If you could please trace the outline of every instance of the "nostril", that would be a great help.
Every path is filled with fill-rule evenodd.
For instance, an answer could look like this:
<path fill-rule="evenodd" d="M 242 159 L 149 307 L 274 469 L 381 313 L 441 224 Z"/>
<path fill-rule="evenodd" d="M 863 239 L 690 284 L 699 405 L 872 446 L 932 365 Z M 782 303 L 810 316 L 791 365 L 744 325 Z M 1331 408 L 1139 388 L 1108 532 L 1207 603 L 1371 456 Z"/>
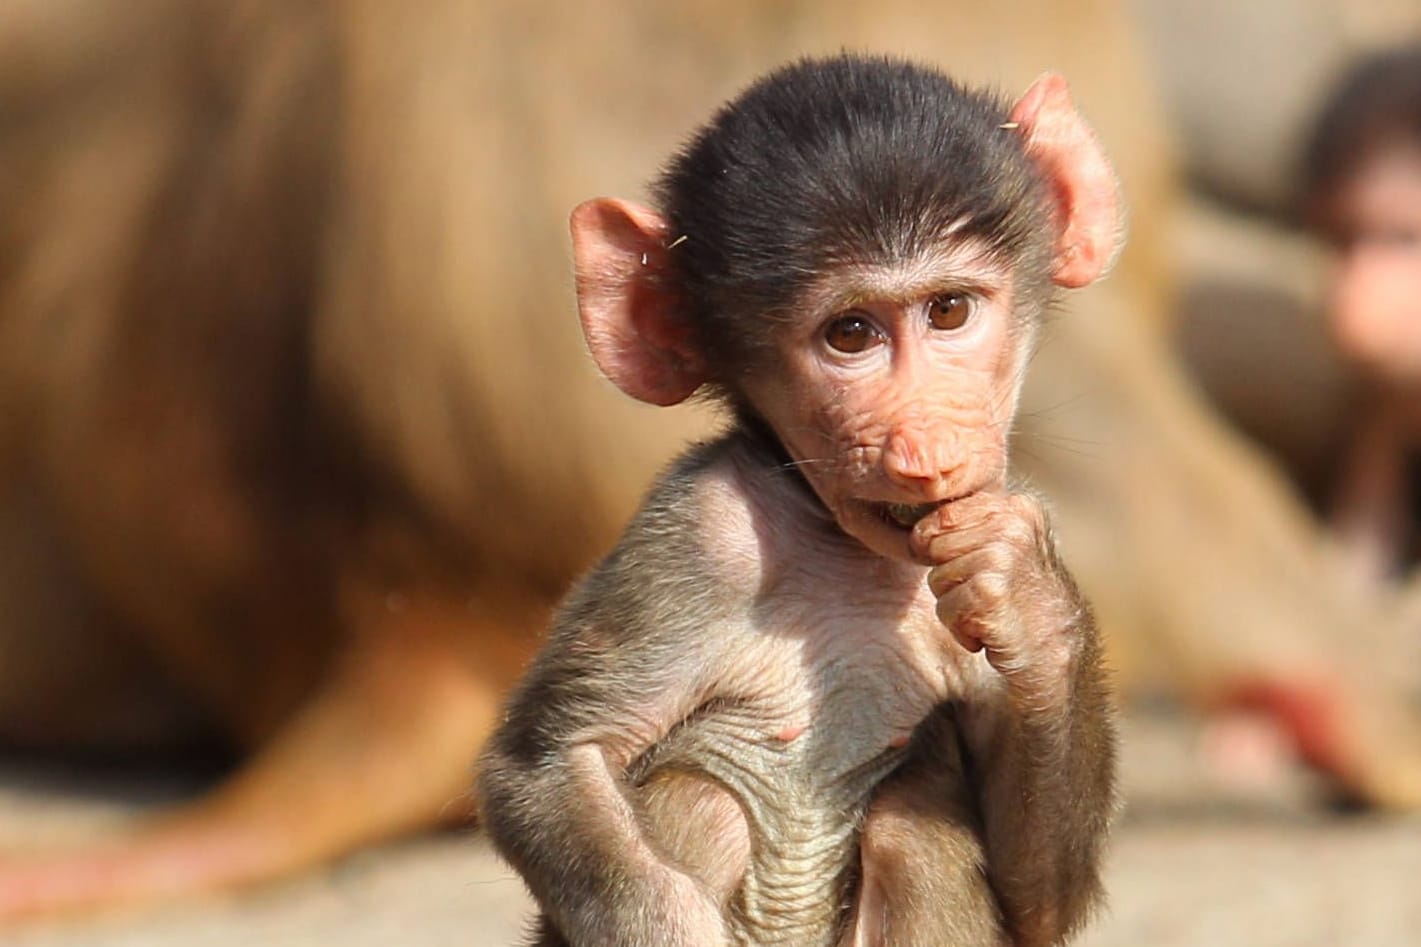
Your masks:
<path fill-rule="evenodd" d="M 893 434 L 886 442 L 883 453 L 883 465 L 887 473 L 895 479 L 920 479 L 925 468 L 921 454 L 913 440 L 901 434 Z"/>
<path fill-rule="evenodd" d="M 951 471 L 952 465 L 946 462 L 949 452 L 943 445 L 930 443 L 927 438 L 917 437 L 898 431 L 888 438 L 883 451 L 883 464 L 885 472 L 891 480 L 902 485 L 919 486 L 940 481 Z"/>

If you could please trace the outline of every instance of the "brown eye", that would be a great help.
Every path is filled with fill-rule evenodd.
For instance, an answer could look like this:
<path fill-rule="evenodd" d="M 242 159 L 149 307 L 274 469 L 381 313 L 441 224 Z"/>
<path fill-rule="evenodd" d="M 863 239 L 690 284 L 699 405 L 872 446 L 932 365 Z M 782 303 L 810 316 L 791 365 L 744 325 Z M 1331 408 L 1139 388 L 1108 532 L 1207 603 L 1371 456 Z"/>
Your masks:
<path fill-rule="evenodd" d="M 877 332 L 869 321 L 862 316 L 850 314 L 840 317 L 829 324 L 825 331 L 825 339 L 833 349 L 846 353 L 856 353 L 864 351 L 877 341 Z"/>
<path fill-rule="evenodd" d="M 948 294 L 935 298 L 929 305 L 929 319 L 935 329 L 947 331 L 958 329 L 966 324 L 972 313 L 973 305 L 970 297 L 959 294 Z"/>

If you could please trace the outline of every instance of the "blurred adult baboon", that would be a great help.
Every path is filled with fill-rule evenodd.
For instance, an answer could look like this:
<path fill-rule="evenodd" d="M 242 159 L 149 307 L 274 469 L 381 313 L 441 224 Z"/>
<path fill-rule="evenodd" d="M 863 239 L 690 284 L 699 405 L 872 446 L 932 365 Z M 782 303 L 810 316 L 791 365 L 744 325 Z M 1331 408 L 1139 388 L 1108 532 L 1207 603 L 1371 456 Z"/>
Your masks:
<path fill-rule="evenodd" d="M 271 878 L 380 838 L 461 815 L 469 767 L 543 621 L 547 605 L 610 541 L 658 463 L 706 421 L 690 413 L 671 421 L 617 398 L 586 362 L 566 289 L 565 211 L 595 188 L 633 192 L 695 117 L 763 68 L 797 54 L 859 46 L 944 62 L 956 74 L 1017 89 L 1048 67 L 1064 72 L 1117 162 L 1135 210 L 1133 244 L 1108 284 L 1079 296 L 1044 348 L 1019 445 L 1042 486 L 1055 495 L 1066 552 L 1098 605 L 1126 673 L 1212 701 L 1246 694 L 1306 693 L 1326 719 L 1297 714 L 1304 749 L 1355 793 L 1378 802 L 1415 802 L 1415 759 L 1389 748 L 1399 714 L 1380 698 L 1360 700 L 1358 684 L 1334 658 L 1333 631 L 1351 616 L 1319 577 L 1311 533 L 1276 480 L 1214 421 L 1170 364 L 1157 324 L 1171 280 L 1157 234 L 1172 201 L 1169 149 L 1121 4 L 839 2 L 574 4 L 263 0 L 236 2 L 17 0 L 0 9 L 0 601 L 0 737 L 8 746 L 142 751 L 227 739 L 247 761 L 211 794 L 107 846 L 0 867 L 0 918 Z"/>
<path fill-rule="evenodd" d="M 1335 249 L 1327 311 L 1333 339 L 1364 383 L 1365 395 L 1356 412 L 1353 435 L 1340 476 L 1331 520 L 1359 583 L 1384 586 L 1421 559 L 1421 509 L 1416 508 L 1417 469 L 1414 457 L 1421 443 L 1421 340 L 1416 331 L 1421 312 L 1421 41 L 1363 59 L 1341 82 L 1318 117 L 1306 154 L 1301 200 L 1311 221 Z"/>

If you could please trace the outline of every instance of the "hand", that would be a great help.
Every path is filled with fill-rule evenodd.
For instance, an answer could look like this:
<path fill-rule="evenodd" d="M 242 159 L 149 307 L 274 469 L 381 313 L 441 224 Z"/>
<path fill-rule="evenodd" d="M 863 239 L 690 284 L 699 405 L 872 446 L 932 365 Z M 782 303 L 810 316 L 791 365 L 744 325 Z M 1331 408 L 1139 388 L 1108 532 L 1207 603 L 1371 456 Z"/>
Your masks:
<path fill-rule="evenodd" d="M 973 653 L 984 649 L 988 660 L 1015 692 L 1028 692 L 1035 696 L 1059 695 L 1066 684 L 1076 648 L 1076 634 L 1084 609 L 1083 600 L 1058 558 L 1045 512 L 1034 496 L 984 491 L 944 504 L 917 523 L 909 540 L 915 557 L 931 567 L 927 583 L 937 599 L 937 615 L 961 645 Z"/>

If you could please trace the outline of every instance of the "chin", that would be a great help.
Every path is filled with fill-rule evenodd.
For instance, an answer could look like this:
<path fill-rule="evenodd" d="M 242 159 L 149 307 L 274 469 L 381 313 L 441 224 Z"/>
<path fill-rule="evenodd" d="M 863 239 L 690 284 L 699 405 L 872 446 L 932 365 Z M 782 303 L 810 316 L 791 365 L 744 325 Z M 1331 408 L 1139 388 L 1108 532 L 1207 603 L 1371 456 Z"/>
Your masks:
<path fill-rule="evenodd" d="M 836 520 L 843 531 L 873 553 L 881 557 L 900 562 L 916 564 L 911 554 L 909 541 L 911 526 L 903 526 L 886 519 L 866 504 L 856 503 L 850 509 L 836 515 Z"/>

